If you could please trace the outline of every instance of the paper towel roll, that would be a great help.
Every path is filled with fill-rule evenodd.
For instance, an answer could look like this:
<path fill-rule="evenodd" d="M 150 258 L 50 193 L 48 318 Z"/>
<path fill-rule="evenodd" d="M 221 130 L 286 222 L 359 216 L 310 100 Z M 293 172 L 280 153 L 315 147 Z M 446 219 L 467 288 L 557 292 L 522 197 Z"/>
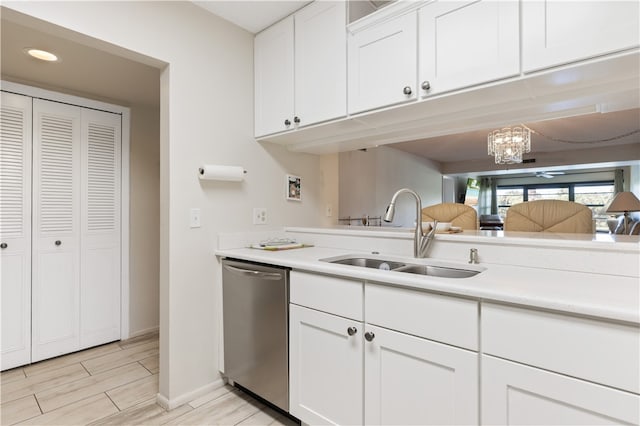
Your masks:
<path fill-rule="evenodd" d="M 246 172 L 243 167 L 237 166 L 209 165 L 205 165 L 199 168 L 199 179 L 204 180 L 236 181 L 242 181 Z"/>

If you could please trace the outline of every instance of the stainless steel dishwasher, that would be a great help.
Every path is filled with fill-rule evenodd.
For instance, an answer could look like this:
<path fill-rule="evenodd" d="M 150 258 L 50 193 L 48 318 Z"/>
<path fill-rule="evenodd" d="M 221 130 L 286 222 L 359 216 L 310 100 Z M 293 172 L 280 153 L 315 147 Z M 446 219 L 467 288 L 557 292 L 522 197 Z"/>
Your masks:
<path fill-rule="evenodd" d="M 222 260 L 223 269 L 224 370 L 226 376 L 235 383 L 259 396 L 285 411 L 289 412 L 288 329 L 289 291 L 288 284 L 288 270 L 284 268 L 227 259 Z"/>

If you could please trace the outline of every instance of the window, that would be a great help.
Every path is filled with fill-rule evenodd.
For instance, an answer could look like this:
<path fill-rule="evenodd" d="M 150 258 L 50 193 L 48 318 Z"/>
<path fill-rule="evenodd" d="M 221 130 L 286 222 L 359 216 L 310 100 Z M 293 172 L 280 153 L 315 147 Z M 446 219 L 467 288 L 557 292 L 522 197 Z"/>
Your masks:
<path fill-rule="evenodd" d="M 551 184 L 532 184 L 501 186 L 497 187 L 498 214 L 504 217 L 508 208 L 517 203 L 545 199 L 555 199 L 578 202 L 585 205 L 591 209 L 596 223 L 596 231 L 603 232 L 608 232 L 607 220 L 608 216 L 604 210 L 605 205 L 614 196 L 614 181 L 602 181 L 600 182 L 565 183 Z"/>
<path fill-rule="evenodd" d="M 497 192 L 498 214 L 503 218 L 505 217 L 507 209 L 513 205 L 525 201 L 524 196 L 524 190 L 522 186 L 518 187 L 498 187 Z"/>

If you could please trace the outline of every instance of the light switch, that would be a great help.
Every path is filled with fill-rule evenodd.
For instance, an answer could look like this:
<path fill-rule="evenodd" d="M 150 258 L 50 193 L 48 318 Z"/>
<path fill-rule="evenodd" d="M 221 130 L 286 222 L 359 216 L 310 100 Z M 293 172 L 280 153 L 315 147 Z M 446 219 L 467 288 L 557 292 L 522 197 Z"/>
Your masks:
<path fill-rule="evenodd" d="M 192 208 L 190 211 L 190 228 L 197 228 L 201 227 L 201 210 L 198 208 Z"/>

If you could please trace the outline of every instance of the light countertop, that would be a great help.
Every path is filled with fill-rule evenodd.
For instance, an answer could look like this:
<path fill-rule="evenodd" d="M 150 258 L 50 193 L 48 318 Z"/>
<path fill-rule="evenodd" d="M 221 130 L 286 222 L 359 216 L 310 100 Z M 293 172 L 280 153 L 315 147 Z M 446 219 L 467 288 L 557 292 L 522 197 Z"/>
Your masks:
<path fill-rule="evenodd" d="M 383 283 L 410 288 L 483 300 L 521 305 L 636 324 L 640 324 L 640 284 L 637 277 L 615 276 L 519 266 L 488 264 L 471 265 L 447 261 L 446 263 L 469 269 L 487 268 L 474 277 L 458 279 L 423 276 L 406 273 L 327 263 L 319 260 L 349 254 L 372 255 L 364 251 L 318 247 L 278 251 L 270 251 L 242 248 L 217 250 L 215 254 L 220 257 L 228 257 L 288 267 L 296 270 L 341 276 L 356 279 Z M 439 262 L 435 259 L 415 259 L 381 255 L 384 259 L 399 259 L 412 263 L 427 261 Z M 630 247 L 637 250 L 637 242 L 629 241 Z"/>

